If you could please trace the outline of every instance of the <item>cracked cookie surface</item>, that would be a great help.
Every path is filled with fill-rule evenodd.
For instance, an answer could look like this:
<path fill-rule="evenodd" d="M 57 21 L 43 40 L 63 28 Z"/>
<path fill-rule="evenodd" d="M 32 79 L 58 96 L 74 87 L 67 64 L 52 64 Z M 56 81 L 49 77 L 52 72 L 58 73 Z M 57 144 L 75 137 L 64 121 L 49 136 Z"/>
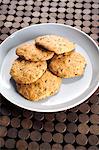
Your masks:
<path fill-rule="evenodd" d="M 50 51 L 52 51 L 56 53 L 57 54 L 61 54 L 67 52 L 69 52 L 75 49 L 75 44 L 72 42 L 71 42 L 67 39 L 63 37 L 56 35 L 47 35 L 38 37 L 35 39 L 36 45 L 38 45 Z"/>
<path fill-rule="evenodd" d="M 32 62 L 19 59 L 15 60 L 12 66 L 10 73 L 13 78 L 17 83 L 24 84 L 29 84 L 34 82 L 40 78 L 43 74 L 47 68 L 47 64 L 46 61 Z"/>
<path fill-rule="evenodd" d="M 30 43 L 26 43 L 19 46 L 16 50 L 16 54 L 20 57 L 26 60 L 35 61 L 41 61 L 48 60 L 52 58 L 54 54 L 54 52 L 48 51 L 45 50 L 39 47 L 39 48 L 35 46 L 35 42 L 34 41 Z"/>
<path fill-rule="evenodd" d="M 63 54 L 63 55 L 54 56 L 51 61 L 49 65 L 49 67 L 50 71 L 54 73 L 56 75 L 63 78 L 70 78 L 83 75 L 84 73 L 86 63 L 85 59 L 80 53 L 73 51 L 72 52 Z"/>
<path fill-rule="evenodd" d="M 35 82 L 31 84 L 26 85 L 22 84 L 17 84 L 17 89 L 20 94 L 26 98 L 33 101 L 37 101 L 41 99 L 45 98 L 49 96 L 51 96 L 57 93 L 59 90 L 61 83 L 62 79 L 52 74 L 50 71 L 46 70 L 46 71 L 42 76 L 42 77 Z"/>

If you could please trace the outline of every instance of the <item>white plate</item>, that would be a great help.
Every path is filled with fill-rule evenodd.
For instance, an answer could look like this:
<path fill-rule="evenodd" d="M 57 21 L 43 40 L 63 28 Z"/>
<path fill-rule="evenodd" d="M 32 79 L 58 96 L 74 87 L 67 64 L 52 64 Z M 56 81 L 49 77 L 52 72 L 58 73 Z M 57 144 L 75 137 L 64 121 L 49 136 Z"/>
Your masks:
<path fill-rule="evenodd" d="M 16 32 L 7 38 L 0 46 L 0 91 L 2 95 L 12 103 L 29 110 L 37 111 L 42 112 L 52 112 L 64 110 L 71 108 L 83 102 L 92 95 L 97 88 L 98 88 L 99 82 L 99 50 L 97 45 L 96 44 L 88 35 L 81 31 L 73 27 L 67 25 L 63 25 L 59 24 L 49 23 L 50 24 L 45 24 L 33 25 L 25 28 Z M 28 42 L 32 40 L 34 38 L 41 35 L 45 35 L 46 34 L 54 34 L 63 36 L 68 38 L 72 41 L 76 43 L 76 51 L 78 51 L 84 55 L 87 61 L 87 65 L 85 71 L 84 76 L 76 78 L 68 79 L 64 79 L 62 83 L 62 85 L 58 94 L 49 98 L 42 100 L 38 102 L 32 102 L 25 99 L 16 92 L 15 84 L 14 84 L 12 80 L 10 80 L 11 77 L 9 73 L 12 64 L 14 59 L 17 57 L 15 53 L 16 46 L 24 42 Z"/>

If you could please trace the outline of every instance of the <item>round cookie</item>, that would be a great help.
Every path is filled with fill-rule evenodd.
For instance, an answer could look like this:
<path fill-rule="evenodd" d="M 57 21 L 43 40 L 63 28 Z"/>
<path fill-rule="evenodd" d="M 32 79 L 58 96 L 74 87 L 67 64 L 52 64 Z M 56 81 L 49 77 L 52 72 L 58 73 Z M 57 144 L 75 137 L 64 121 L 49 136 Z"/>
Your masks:
<path fill-rule="evenodd" d="M 71 42 L 67 39 L 63 37 L 56 35 L 44 35 L 46 36 L 41 36 L 36 38 L 35 41 L 36 41 L 36 45 L 38 45 L 50 51 L 52 51 L 56 53 L 56 54 L 60 54 L 71 51 L 75 49 L 75 44 Z"/>
<path fill-rule="evenodd" d="M 76 76 L 80 76 L 84 74 L 84 71 L 86 63 L 85 58 L 80 54 L 78 52 L 72 51 L 73 52 L 62 54 L 64 55 L 61 55 L 53 57 L 49 65 L 49 67 L 50 71 L 54 73 L 56 75 L 60 77 L 67 78 L 71 78 Z"/>
<path fill-rule="evenodd" d="M 40 61 L 48 60 L 52 58 L 54 54 L 54 52 L 47 51 L 43 49 L 39 48 L 35 46 L 35 42 L 33 40 L 33 43 L 28 43 L 20 45 L 16 50 L 16 54 L 20 57 L 25 59 L 26 60 L 35 61 L 39 61 L 42 60 Z"/>
<path fill-rule="evenodd" d="M 61 83 L 62 79 L 54 75 L 49 71 L 47 70 L 42 76 L 42 77 L 35 82 L 31 84 L 27 85 L 21 84 L 17 84 L 17 89 L 19 93 L 27 99 L 34 101 L 39 101 L 37 100 L 43 99 L 49 96 L 51 96 L 57 93 L 59 90 Z"/>
<path fill-rule="evenodd" d="M 12 66 L 10 73 L 13 78 L 17 83 L 24 84 L 29 84 L 34 82 L 40 78 L 43 74 L 47 68 L 47 64 L 46 61 L 32 62 L 19 59 L 15 60 Z"/>

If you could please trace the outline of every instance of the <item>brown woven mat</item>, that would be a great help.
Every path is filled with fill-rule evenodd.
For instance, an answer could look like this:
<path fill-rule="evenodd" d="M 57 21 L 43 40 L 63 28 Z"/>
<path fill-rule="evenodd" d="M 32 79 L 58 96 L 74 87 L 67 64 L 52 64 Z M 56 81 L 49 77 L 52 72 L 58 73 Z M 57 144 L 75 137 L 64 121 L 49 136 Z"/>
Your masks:
<path fill-rule="evenodd" d="M 18 107 L 14 105 L 7 101 L 4 97 L 0 95 L 0 149 L 3 150 L 24 150 L 28 149 L 29 150 L 62 150 L 98 150 L 99 138 L 99 88 L 86 102 L 70 110 L 57 113 L 38 113 L 25 110 Z M 82 30 L 88 34 L 98 43 L 98 35 L 99 29 L 97 28 L 99 24 L 98 20 L 99 18 L 99 3 L 98 5 L 99 0 L 27 0 L 0 0 L 0 43 L 11 34 L 16 31 L 24 27 L 28 26 L 32 24 L 48 22 L 54 22 L 66 24 L 74 26 Z"/>

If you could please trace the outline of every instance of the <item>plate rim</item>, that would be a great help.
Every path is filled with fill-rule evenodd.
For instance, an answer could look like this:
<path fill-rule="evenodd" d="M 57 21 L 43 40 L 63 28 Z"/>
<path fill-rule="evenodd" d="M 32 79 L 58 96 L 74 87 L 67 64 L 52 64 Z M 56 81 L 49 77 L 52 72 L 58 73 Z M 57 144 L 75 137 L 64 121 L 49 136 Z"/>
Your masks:
<path fill-rule="evenodd" d="M 91 92 L 88 92 L 90 93 L 78 102 L 76 102 L 76 103 L 69 106 L 64 106 L 61 108 L 47 109 L 46 110 L 42 109 L 31 108 L 21 105 L 20 103 L 18 104 L 15 102 L 10 100 L 9 96 L 7 95 L 0 89 L 0 93 L 9 101 L 17 106 L 28 110 L 40 112 L 56 112 L 66 110 L 74 107 L 77 106 L 82 103 L 90 97 L 96 90 L 99 86 L 99 82 L 97 82 L 97 83 L 94 88 L 93 88 Z M 35 26 L 52 25 L 56 25 L 60 26 L 67 27 L 71 28 L 81 33 L 82 34 L 84 34 L 87 38 L 91 40 L 91 41 L 96 47 L 99 53 L 99 48 L 97 44 L 89 35 L 82 31 L 76 28 L 69 25 L 62 24 L 58 23 L 43 23 L 41 24 L 34 24 L 27 27 L 21 29 L 15 32 L 11 35 L 6 38 L 0 45 L 1 48 L 2 46 L 8 39 L 13 37 L 17 34 L 19 33 L 17 32 L 23 31 L 28 28 L 31 28 Z"/>

